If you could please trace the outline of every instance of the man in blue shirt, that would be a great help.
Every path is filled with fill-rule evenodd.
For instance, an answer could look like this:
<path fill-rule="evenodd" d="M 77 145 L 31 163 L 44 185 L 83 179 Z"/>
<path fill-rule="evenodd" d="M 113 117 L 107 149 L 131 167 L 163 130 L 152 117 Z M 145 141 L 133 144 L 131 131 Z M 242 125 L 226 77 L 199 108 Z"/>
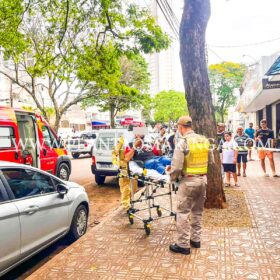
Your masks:
<path fill-rule="evenodd" d="M 250 139 L 254 140 L 255 134 L 255 129 L 253 129 L 253 123 L 251 123 L 253 122 L 249 123 L 249 128 L 246 128 L 245 130 L 245 134 L 247 134 L 248 135 Z M 252 159 L 251 154 L 252 156 L 252 151 L 250 148 L 248 152 L 249 160 L 250 162 Z"/>

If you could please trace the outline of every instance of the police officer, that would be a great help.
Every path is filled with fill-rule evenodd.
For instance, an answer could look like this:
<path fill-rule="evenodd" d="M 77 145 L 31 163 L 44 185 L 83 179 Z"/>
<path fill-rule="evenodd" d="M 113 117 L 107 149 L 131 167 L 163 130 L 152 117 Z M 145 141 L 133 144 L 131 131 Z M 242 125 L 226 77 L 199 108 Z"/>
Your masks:
<path fill-rule="evenodd" d="M 178 121 L 179 138 L 174 153 L 171 166 L 166 169 L 168 170 L 172 181 L 179 179 L 179 184 L 177 196 L 177 242 L 169 247 L 171 251 L 187 255 L 190 254 L 190 246 L 196 248 L 200 248 L 200 242 L 202 223 L 202 215 L 206 194 L 206 178 L 208 162 L 209 142 L 204 136 L 196 134 L 192 129 L 192 119 L 188 116 L 182 116 Z"/>
<path fill-rule="evenodd" d="M 112 153 L 112 160 L 113 164 L 119 167 L 120 171 L 119 179 L 119 183 L 121 195 L 121 206 L 124 210 L 128 210 L 130 207 L 131 193 L 130 184 L 130 180 L 128 177 L 128 163 L 125 159 L 125 139 L 123 135 L 119 138 L 119 139 L 117 144 L 114 149 Z M 134 193 L 137 189 L 137 181 L 133 179 L 132 182 L 134 190 Z M 129 131 L 130 131 L 134 128 L 130 127 L 129 127 Z"/>

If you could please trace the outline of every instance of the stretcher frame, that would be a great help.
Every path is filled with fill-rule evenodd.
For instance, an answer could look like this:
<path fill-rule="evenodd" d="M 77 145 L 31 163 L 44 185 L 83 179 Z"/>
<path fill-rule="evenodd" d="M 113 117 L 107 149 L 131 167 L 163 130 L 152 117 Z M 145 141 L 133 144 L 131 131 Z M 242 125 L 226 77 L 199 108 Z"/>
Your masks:
<path fill-rule="evenodd" d="M 161 180 L 156 181 L 151 178 L 145 177 L 145 168 L 142 174 L 132 174 L 128 166 L 127 175 L 120 175 L 123 177 L 127 177 L 130 181 L 131 201 L 131 205 L 127 212 L 128 217 L 130 224 L 134 224 L 134 218 L 135 218 L 143 222 L 146 235 L 150 235 L 151 231 L 151 222 L 165 218 L 170 217 L 174 217 L 176 221 L 176 212 L 173 211 L 172 190 L 176 192 L 176 188 L 175 184 Z M 170 209 L 166 208 L 155 202 L 155 199 L 164 196 L 169 196 L 170 205 Z M 134 190 L 133 179 L 144 184 L 143 189 L 135 193 Z M 137 208 L 136 205 L 147 201 L 148 206 L 145 208 Z M 168 191 L 163 193 L 157 194 L 157 190 L 165 188 L 165 185 L 168 185 Z M 144 218 L 139 215 L 140 211 L 141 212 L 148 210 L 148 218 Z M 152 209 L 156 208 L 157 216 L 152 216 Z M 167 214 L 162 216 L 162 208 Z"/>

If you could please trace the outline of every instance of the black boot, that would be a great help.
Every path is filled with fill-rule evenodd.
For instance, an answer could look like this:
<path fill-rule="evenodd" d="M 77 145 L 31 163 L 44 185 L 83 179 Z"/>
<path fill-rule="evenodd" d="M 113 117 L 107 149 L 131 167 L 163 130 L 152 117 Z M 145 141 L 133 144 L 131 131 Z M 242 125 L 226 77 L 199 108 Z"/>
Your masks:
<path fill-rule="evenodd" d="M 169 247 L 170 251 L 177 253 L 186 254 L 184 255 L 189 255 L 190 253 L 190 248 L 184 248 L 180 247 L 175 243 L 176 244 L 171 244 Z"/>
<path fill-rule="evenodd" d="M 200 241 L 194 241 L 190 240 L 190 245 L 194 248 L 200 248 L 201 246 Z"/>

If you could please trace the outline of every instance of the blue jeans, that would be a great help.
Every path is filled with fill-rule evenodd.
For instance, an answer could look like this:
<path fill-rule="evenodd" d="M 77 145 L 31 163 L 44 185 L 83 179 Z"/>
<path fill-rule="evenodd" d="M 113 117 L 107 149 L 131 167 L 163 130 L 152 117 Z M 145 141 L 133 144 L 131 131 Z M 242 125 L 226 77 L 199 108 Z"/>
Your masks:
<path fill-rule="evenodd" d="M 171 165 L 171 159 L 164 156 L 160 156 L 152 159 L 148 160 L 144 163 L 144 167 L 147 169 L 153 169 L 157 171 L 158 173 L 163 174 L 165 173 L 165 167 L 169 165 Z"/>

